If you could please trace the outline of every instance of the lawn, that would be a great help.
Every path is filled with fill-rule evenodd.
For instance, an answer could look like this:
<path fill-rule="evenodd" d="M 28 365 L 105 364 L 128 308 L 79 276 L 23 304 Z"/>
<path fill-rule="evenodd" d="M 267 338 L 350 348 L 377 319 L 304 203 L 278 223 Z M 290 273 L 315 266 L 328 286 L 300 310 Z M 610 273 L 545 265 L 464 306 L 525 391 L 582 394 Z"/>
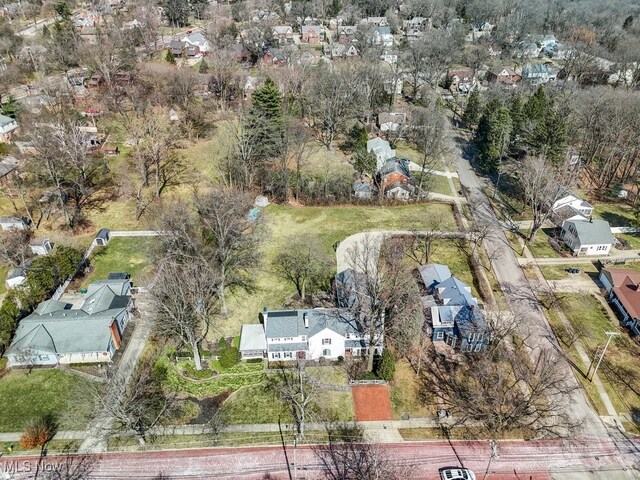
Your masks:
<path fill-rule="evenodd" d="M 591 358 L 595 356 L 597 350 L 605 344 L 607 339 L 605 332 L 610 331 L 617 331 L 621 334 L 613 339 L 599 371 L 599 375 L 616 410 L 620 413 L 629 412 L 633 409 L 640 409 L 640 375 L 635 367 L 640 356 L 640 346 L 632 340 L 626 330 L 619 327 L 617 320 L 612 318 L 600 302 L 592 296 L 581 294 L 563 294 L 560 298 L 560 305 Z M 563 344 L 571 358 L 586 371 L 589 366 L 582 364 L 574 349 Z M 595 394 L 591 393 L 592 400 Z M 599 403 L 597 398 L 594 403 Z"/>
<path fill-rule="evenodd" d="M 92 406 L 86 402 L 75 402 L 70 406 L 70 402 L 79 397 L 78 392 L 86 381 L 75 375 L 55 369 L 35 369 L 30 375 L 24 370 L 15 370 L 0 379 L 0 413 L 0 432 L 11 432 L 22 431 L 26 423 L 35 417 L 49 413 L 56 415 L 60 422 L 60 429 L 84 429 L 92 413 Z"/>
<path fill-rule="evenodd" d="M 9 267 L 5 265 L 0 265 L 0 295 L 6 293 L 6 287 L 5 282 L 9 269 Z"/>
<path fill-rule="evenodd" d="M 112 272 L 125 272 L 131 274 L 134 284 L 139 284 L 147 281 L 152 269 L 150 262 L 150 252 L 156 241 L 153 237 L 117 237 L 111 239 L 106 247 L 96 247 L 90 258 L 90 272 L 82 282 L 83 287 L 96 280 L 107 278 L 108 274 Z"/>
<path fill-rule="evenodd" d="M 609 222 L 612 227 L 634 227 L 638 225 L 634 214 L 634 209 L 630 206 L 618 203 L 598 203 L 593 213 L 594 218 L 600 218 Z M 629 244 L 631 248 L 640 249 L 640 235 L 637 233 L 624 233 L 614 235 L 624 240 Z"/>
<path fill-rule="evenodd" d="M 539 267 L 544 276 L 547 280 L 561 280 L 575 276 L 575 274 L 571 274 L 566 270 L 569 268 L 579 268 L 584 274 L 597 275 L 598 271 L 597 267 L 592 263 L 588 263 L 586 264 L 581 264 L 569 265 L 565 264 L 561 265 L 540 265 Z"/>
<path fill-rule="evenodd" d="M 211 338 L 238 334 L 243 323 L 258 323 L 258 315 L 265 305 L 272 309 L 281 308 L 285 299 L 295 292 L 292 286 L 274 274 L 271 265 L 275 257 L 297 239 L 306 235 L 316 237 L 329 263 L 335 266 L 335 255 L 333 245 L 358 232 L 377 230 L 419 230 L 424 228 L 429 218 L 436 216 L 443 218 L 443 229 L 456 230 L 455 223 L 450 205 L 429 203 L 390 207 L 297 207 L 277 205 L 270 205 L 263 210 L 263 219 L 266 226 L 265 238 L 261 248 L 263 255 L 262 264 L 255 269 L 256 290 L 250 293 L 240 292 L 228 296 L 229 317 L 221 324 Z"/>
<path fill-rule="evenodd" d="M 452 240 L 443 239 L 435 242 L 431 258 L 429 260 L 430 263 L 440 263 L 448 266 L 452 274 L 457 277 L 471 287 L 474 295 L 478 295 L 474 280 L 474 276 L 467 257 L 460 249 L 456 247 Z"/>
<path fill-rule="evenodd" d="M 395 376 L 390 390 L 390 394 L 394 417 L 400 419 L 407 416 L 412 417 L 426 417 L 435 415 L 436 411 L 435 405 L 424 405 L 424 403 L 420 398 L 420 385 L 419 380 L 411 366 L 405 361 L 399 361 L 396 366 Z"/>
<path fill-rule="evenodd" d="M 404 142 L 400 141 L 396 143 L 396 155 L 399 157 L 403 157 L 408 159 L 419 165 L 422 165 L 423 158 L 423 154 L 418 150 Z M 437 160 L 431 164 L 431 168 L 438 170 L 444 170 L 450 167 L 450 161 L 445 157 Z"/>
<path fill-rule="evenodd" d="M 533 256 L 541 258 L 554 258 L 562 256 L 553 249 L 549 242 L 549 238 L 554 236 L 554 228 L 540 228 L 538 231 L 534 240 L 528 243 L 528 246 Z"/>
<path fill-rule="evenodd" d="M 326 384 L 343 386 L 348 385 L 348 376 L 345 369 L 341 366 L 326 366 L 324 367 L 306 367 L 305 372 L 310 378 L 315 379 Z"/>

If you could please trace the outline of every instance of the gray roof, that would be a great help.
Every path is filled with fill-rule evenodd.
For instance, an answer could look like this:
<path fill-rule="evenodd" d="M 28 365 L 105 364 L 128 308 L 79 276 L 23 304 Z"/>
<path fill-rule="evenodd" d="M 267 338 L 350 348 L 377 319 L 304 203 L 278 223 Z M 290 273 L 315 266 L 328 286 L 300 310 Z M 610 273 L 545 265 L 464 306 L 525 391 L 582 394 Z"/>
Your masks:
<path fill-rule="evenodd" d="M 525 77 L 535 75 L 547 75 L 552 74 L 547 64 L 526 64 L 523 68 L 523 76 Z"/>
<path fill-rule="evenodd" d="M 451 271 L 447 265 L 439 264 L 428 264 L 419 267 L 418 269 L 427 290 L 431 290 L 438 284 L 451 277 Z"/>
<path fill-rule="evenodd" d="M 263 325 L 261 324 L 246 324 L 242 326 L 239 350 L 241 351 L 266 350 L 266 342 Z"/>
<path fill-rule="evenodd" d="M 271 352 L 296 351 L 306 351 L 308 348 L 308 344 L 305 342 L 298 343 L 286 343 L 268 344 L 268 351 Z"/>
<path fill-rule="evenodd" d="M 0 178 L 5 176 L 17 169 L 19 164 L 18 160 L 12 157 L 7 157 L 0 162 Z"/>
<path fill-rule="evenodd" d="M 32 314 L 26 317 L 19 323 L 11 346 L 7 349 L 7 353 L 19 354 L 25 351 L 41 351 L 59 354 L 72 353 L 86 353 L 106 351 L 112 336 L 110 327 L 116 317 L 123 313 L 129 303 L 130 297 L 117 295 L 106 285 L 96 287 L 92 284 L 88 288 L 95 293 L 87 294 L 81 309 L 71 309 L 69 304 L 52 300 L 48 300 L 39 304 Z"/>
<path fill-rule="evenodd" d="M 0 114 L 0 127 L 3 127 L 11 124 L 16 122 L 16 120 L 14 119 Z"/>
<path fill-rule="evenodd" d="M 565 204 L 555 209 L 553 212 L 554 217 L 559 224 L 566 220 L 575 216 L 579 216 L 586 219 L 586 217 L 581 213 L 573 207 L 567 204 Z"/>
<path fill-rule="evenodd" d="M 327 328 L 339 334 L 344 335 L 349 332 L 358 333 L 359 329 L 351 313 L 346 309 L 339 309 L 316 309 L 306 310 L 272 311 L 268 312 L 268 316 L 266 324 L 266 337 L 271 338 L 294 337 L 304 335 L 310 337 Z M 305 328 L 304 317 L 306 313 L 309 327 Z"/>
<path fill-rule="evenodd" d="M 391 28 L 388 26 L 380 26 L 376 28 L 377 32 L 381 34 L 391 34 Z"/>
<path fill-rule="evenodd" d="M 15 217 L 0 217 L 0 223 L 3 224 L 24 224 L 24 222 L 22 219 Z"/>
<path fill-rule="evenodd" d="M 186 40 L 191 43 L 200 46 L 206 46 L 207 41 L 205 36 L 200 32 L 195 32 L 185 37 Z"/>
<path fill-rule="evenodd" d="M 477 303 L 475 299 L 468 290 L 468 286 L 463 282 L 455 277 L 452 276 L 437 284 L 436 288 L 438 289 L 438 295 L 441 299 L 446 300 L 446 305 L 474 305 Z"/>
<path fill-rule="evenodd" d="M 345 347 L 348 348 L 366 348 L 366 343 L 364 339 L 360 339 L 356 340 L 346 340 L 345 343 Z"/>
<path fill-rule="evenodd" d="M 408 178 L 411 178 L 411 174 L 409 170 L 409 160 L 399 157 L 393 157 L 385 161 L 385 162 L 379 170 L 378 174 L 382 176 L 397 172 Z"/>
<path fill-rule="evenodd" d="M 119 296 L 126 295 L 131 287 L 131 280 L 127 278 L 120 279 L 119 278 L 115 279 L 109 279 L 97 280 L 90 284 L 87 288 L 87 296 L 90 296 L 101 289 L 105 286 L 109 287 L 109 288 L 114 294 Z"/>
<path fill-rule="evenodd" d="M 593 221 L 579 220 L 571 220 L 564 222 L 568 225 L 572 225 L 575 227 L 580 245 L 591 245 L 612 244 L 614 240 L 610 225 L 607 221 L 596 219 L 591 220 Z"/>
<path fill-rule="evenodd" d="M 318 25 L 305 25 L 301 27 L 302 34 L 303 33 L 305 33 L 309 31 L 314 31 L 321 35 L 322 31 L 322 27 Z"/>

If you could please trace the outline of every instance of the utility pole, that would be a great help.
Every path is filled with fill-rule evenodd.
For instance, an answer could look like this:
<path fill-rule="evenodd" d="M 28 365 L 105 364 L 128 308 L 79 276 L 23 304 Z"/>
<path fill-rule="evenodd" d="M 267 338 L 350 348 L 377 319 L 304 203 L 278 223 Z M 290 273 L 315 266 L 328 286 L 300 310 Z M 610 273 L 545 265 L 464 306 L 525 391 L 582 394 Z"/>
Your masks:
<path fill-rule="evenodd" d="M 607 349 L 611 340 L 614 336 L 618 336 L 621 334 L 618 332 L 605 332 L 605 333 L 608 337 L 607 341 L 601 353 L 597 363 L 594 370 L 589 379 L 590 382 L 592 382 L 595 375 L 603 359 Z"/>
<path fill-rule="evenodd" d="M 293 476 L 293 480 L 297 480 L 297 447 L 298 435 L 296 434 L 294 438 L 294 442 L 293 461 L 294 465 Z"/>
<path fill-rule="evenodd" d="M 489 470 L 493 459 L 498 457 L 497 444 L 498 443 L 494 440 L 489 440 L 489 444 L 491 449 L 491 453 L 487 467 L 482 480 L 486 480 L 489 474 Z"/>

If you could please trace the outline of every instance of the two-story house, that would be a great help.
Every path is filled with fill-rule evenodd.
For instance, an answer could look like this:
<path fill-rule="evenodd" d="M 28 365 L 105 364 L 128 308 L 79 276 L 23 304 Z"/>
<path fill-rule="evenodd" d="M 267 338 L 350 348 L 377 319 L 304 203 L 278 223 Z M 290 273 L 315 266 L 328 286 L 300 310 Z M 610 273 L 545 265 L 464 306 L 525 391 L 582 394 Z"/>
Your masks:
<path fill-rule="evenodd" d="M 354 40 L 357 32 L 357 26 L 340 26 L 337 30 L 337 39 L 339 43 L 344 44 L 348 44 Z"/>
<path fill-rule="evenodd" d="M 516 85 L 521 79 L 521 76 L 517 74 L 514 70 L 508 67 L 500 67 L 498 68 L 492 69 L 487 72 L 487 79 L 489 82 L 503 85 L 512 86 Z"/>
<path fill-rule="evenodd" d="M 599 279 L 606 291 L 608 300 L 614 305 L 621 317 L 621 323 L 628 328 L 636 335 L 640 335 L 640 273 L 629 269 L 615 269 L 603 269 L 599 275 Z"/>
<path fill-rule="evenodd" d="M 384 162 L 384 163 L 378 170 L 376 176 L 376 183 L 378 187 L 378 191 L 389 198 L 393 198 L 405 200 L 409 198 L 415 190 L 415 186 L 413 182 L 409 168 L 409 160 L 401 157 L 392 157 Z"/>
<path fill-rule="evenodd" d="M 551 206 L 551 220 L 560 228 L 565 220 L 588 220 L 592 215 L 594 208 L 589 202 L 583 200 L 574 193 L 570 191 L 565 191 Z"/>
<path fill-rule="evenodd" d="M 375 155 L 376 159 L 376 170 L 379 170 L 384 164 L 387 160 L 393 158 L 396 154 L 396 150 L 392 149 L 388 141 L 382 139 L 382 138 L 377 137 L 367 141 L 367 151 L 371 152 Z"/>
<path fill-rule="evenodd" d="M 51 299 L 39 304 L 32 314 L 22 319 L 17 328 L 12 342 L 5 354 L 10 366 L 54 366 L 60 364 L 83 363 L 105 363 L 110 362 L 116 350 L 120 347 L 125 329 L 129 321 L 133 303 L 130 291 L 132 284 L 128 274 L 110 274 L 108 279 L 94 282 L 89 285 L 80 308 L 74 308 L 71 304 Z"/>
<path fill-rule="evenodd" d="M 346 358 L 367 355 L 369 346 L 361 326 L 348 309 L 340 308 L 270 311 L 265 307 L 262 314 L 262 321 L 260 325 L 243 326 L 240 344 L 240 351 L 242 358 L 265 358 L 269 361 L 316 360 L 321 358 L 334 359 L 341 357 Z M 376 353 L 381 354 L 383 347 L 382 337 L 375 346 Z"/>
<path fill-rule="evenodd" d="M 418 269 L 427 293 L 424 304 L 429 306 L 432 331 L 432 339 L 434 343 L 445 343 L 466 352 L 478 352 L 487 348 L 489 340 L 489 333 L 485 319 L 479 307 L 477 299 L 472 295 L 471 288 L 451 274 L 448 266 L 440 264 L 426 264 Z"/>
<path fill-rule="evenodd" d="M 522 74 L 522 78 L 533 85 L 539 85 L 557 81 L 557 72 L 549 68 L 549 66 L 545 64 L 527 64 L 523 67 Z"/>
<path fill-rule="evenodd" d="M 317 44 L 321 42 L 323 34 L 322 30 L 322 26 L 318 25 L 303 25 L 301 28 L 301 42 L 311 44 Z"/>
<path fill-rule="evenodd" d="M 293 30 L 292 26 L 288 25 L 280 25 L 272 27 L 272 35 L 274 40 L 280 45 L 292 44 L 294 41 Z"/>
<path fill-rule="evenodd" d="M 472 69 L 464 68 L 451 70 L 447 71 L 447 77 L 450 82 L 450 90 L 453 92 L 458 92 L 464 94 L 470 93 L 476 87 L 476 80 L 475 75 Z"/>
<path fill-rule="evenodd" d="M 565 220 L 562 225 L 561 236 L 564 242 L 576 256 L 604 256 L 608 255 L 615 240 L 608 222 L 600 219 L 579 219 L 577 220 Z"/>

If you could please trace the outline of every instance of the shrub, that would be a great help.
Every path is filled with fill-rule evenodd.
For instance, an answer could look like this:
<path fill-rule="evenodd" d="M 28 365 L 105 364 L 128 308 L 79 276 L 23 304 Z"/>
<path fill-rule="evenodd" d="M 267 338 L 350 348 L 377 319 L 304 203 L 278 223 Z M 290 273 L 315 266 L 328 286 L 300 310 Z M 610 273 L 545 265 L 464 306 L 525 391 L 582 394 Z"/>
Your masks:
<path fill-rule="evenodd" d="M 377 375 L 373 372 L 364 372 L 360 374 L 357 379 L 360 380 L 376 380 L 378 379 Z"/>
<path fill-rule="evenodd" d="M 56 422 L 53 416 L 49 414 L 46 414 L 33 420 L 29 423 L 20 439 L 20 444 L 24 449 L 28 450 L 43 446 L 52 439 L 56 432 Z"/>
<path fill-rule="evenodd" d="M 229 345 L 225 338 L 223 337 L 222 337 L 219 342 L 218 345 L 218 350 L 220 353 L 226 349 L 227 349 Z"/>
<path fill-rule="evenodd" d="M 387 381 L 392 381 L 394 377 L 395 373 L 395 369 L 396 361 L 395 355 L 387 348 L 383 352 L 381 356 L 380 356 L 376 365 L 375 371 L 378 377 Z"/>
<path fill-rule="evenodd" d="M 238 349 L 234 347 L 228 347 L 222 351 L 219 356 L 219 361 L 221 366 L 226 369 L 232 367 L 238 363 L 240 359 L 240 354 Z"/>

